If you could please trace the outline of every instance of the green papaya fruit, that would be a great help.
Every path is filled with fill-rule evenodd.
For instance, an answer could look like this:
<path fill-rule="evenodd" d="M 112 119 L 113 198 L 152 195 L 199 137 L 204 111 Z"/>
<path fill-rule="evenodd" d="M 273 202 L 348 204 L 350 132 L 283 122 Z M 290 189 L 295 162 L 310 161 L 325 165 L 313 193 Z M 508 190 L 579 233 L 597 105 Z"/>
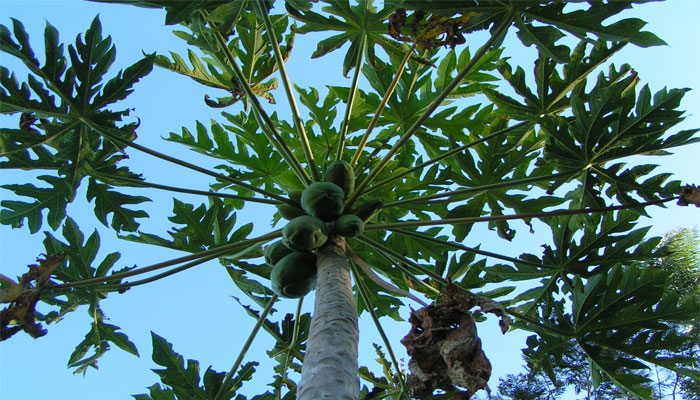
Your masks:
<path fill-rule="evenodd" d="M 263 253 L 266 264 L 270 266 L 274 266 L 277 262 L 287 255 L 292 253 L 294 251 L 286 246 L 282 241 L 278 241 L 273 243 L 264 249 Z"/>
<path fill-rule="evenodd" d="M 325 221 L 332 221 L 342 214 L 343 208 L 344 193 L 341 187 L 331 182 L 313 182 L 303 191 L 301 199 L 301 205 L 307 214 Z"/>
<path fill-rule="evenodd" d="M 301 196 L 303 191 L 301 190 L 294 190 L 287 193 L 290 200 L 298 204 L 301 204 Z"/>
<path fill-rule="evenodd" d="M 305 211 L 303 209 L 287 204 L 281 204 L 277 206 L 280 216 L 285 219 L 291 220 L 299 216 L 306 215 Z"/>
<path fill-rule="evenodd" d="M 333 183 L 342 188 L 346 198 L 351 193 L 352 193 L 355 187 L 355 175 L 351 165 L 347 161 L 338 160 L 340 161 L 335 161 L 330 164 L 327 169 L 324 176 L 324 181 Z"/>
<path fill-rule="evenodd" d="M 317 218 L 305 215 L 293 219 L 284 227 L 282 232 L 283 236 L 283 243 L 288 247 L 294 250 L 302 252 L 312 250 L 322 246 L 326 241 L 328 237 L 328 231 L 324 222 Z"/>
<path fill-rule="evenodd" d="M 357 207 L 349 211 L 348 214 L 352 214 L 358 216 L 363 222 L 367 222 L 370 218 L 380 211 L 384 204 L 383 200 L 375 198 L 367 200 L 361 204 Z"/>
<path fill-rule="evenodd" d="M 289 298 L 299 298 L 304 296 L 310 292 L 314 288 L 316 281 L 316 254 L 309 252 L 292 252 L 277 262 L 272 269 L 270 276 L 272 290 L 279 296 Z"/>
<path fill-rule="evenodd" d="M 334 232 L 342 236 L 347 237 L 354 237 L 360 235 L 364 230 L 364 224 L 362 220 L 358 216 L 351 214 L 346 214 L 341 216 L 335 221 L 334 228 Z"/>

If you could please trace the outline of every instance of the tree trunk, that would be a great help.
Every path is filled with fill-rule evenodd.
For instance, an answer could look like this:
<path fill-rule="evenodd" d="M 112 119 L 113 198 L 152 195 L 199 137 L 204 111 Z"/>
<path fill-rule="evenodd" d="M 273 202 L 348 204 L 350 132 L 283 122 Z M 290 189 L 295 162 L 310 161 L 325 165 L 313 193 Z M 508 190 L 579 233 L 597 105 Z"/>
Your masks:
<path fill-rule="evenodd" d="M 345 240 L 341 237 L 331 237 L 328 241 L 318 252 L 317 264 L 318 268 L 314 311 L 311 323 L 306 353 L 302 369 L 302 374 L 297 393 L 297 400 L 335 399 L 342 400 L 357 400 L 359 393 L 358 362 L 358 347 L 359 333 L 356 309 L 353 296 L 348 258 L 345 252 Z"/>

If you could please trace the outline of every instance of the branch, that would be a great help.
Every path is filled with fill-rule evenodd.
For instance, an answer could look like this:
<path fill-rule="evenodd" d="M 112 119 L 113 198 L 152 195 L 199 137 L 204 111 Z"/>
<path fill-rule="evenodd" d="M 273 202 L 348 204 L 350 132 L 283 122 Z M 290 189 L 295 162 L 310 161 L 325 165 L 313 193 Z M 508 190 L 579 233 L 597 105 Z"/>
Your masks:
<path fill-rule="evenodd" d="M 436 273 L 414 262 L 402 255 L 386 246 L 383 245 L 373 240 L 363 236 L 358 236 L 360 237 L 353 238 L 364 243 L 399 260 L 400 261 L 416 269 L 422 273 L 432 278 L 442 284 L 446 285 L 447 281 Z M 422 283 L 422 280 L 415 278 L 410 271 L 405 271 L 417 281 Z M 405 270 L 404 266 L 398 263 L 399 268 Z"/>
<path fill-rule="evenodd" d="M 554 269 L 559 269 L 557 267 L 543 264 L 520 259 L 506 256 L 500 254 L 465 246 L 459 243 L 453 242 L 445 241 L 424 235 L 419 232 L 408 231 L 400 229 L 388 229 L 395 233 L 413 237 L 426 241 L 443 245 L 468 252 L 512 262 L 541 268 Z"/>
<path fill-rule="evenodd" d="M 244 344 L 242 349 L 229 372 L 225 376 L 218 391 L 214 397 L 214 400 L 217 400 L 228 393 L 229 391 L 226 387 L 242 362 L 244 358 L 259 330 L 278 298 L 277 294 L 273 294 L 269 300 Z"/>
<path fill-rule="evenodd" d="M 279 134 L 270 118 L 264 110 L 246 79 L 244 74 L 236 62 L 235 58 L 228 47 L 224 38 L 220 32 L 216 31 L 215 36 L 218 43 L 230 64 L 237 79 L 244 90 L 246 95 L 253 105 L 253 110 L 263 132 L 271 143 L 294 171 L 298 178 L 307 186 L 311 181 L 308 175 L 294 155 L 284 139 Z M 265 128 L 269 129 L 269 133 Z"/>
<path fill-rule="evenodd" d="M 372 119 L 369 124 L 365 133 L 362 137 L 360 142 L 350 163 L 352 167 L 359 159 L 372 131 L 376 125 L 385 107 L 393 93 L 405 69 L 407 63 L 410 58 L 415 47 L 415 43 L 414 43 L 402 60 L 398 68 L 396 75 L 387 89 Z"/>
<path fill-rule="evenodd" d="M 426 203 L 432 200 L 456 196 L 502 188 L 544 181 L 554 180 L 564 178 L 576 174 L 579 170 L 571 170 L 543 176 L 536 176 L 515 180 L 509 180 L 482 186 L 472 187 L 443 192 L 438 194 L 418 197 L 414 198 L 394 201 L 386 203 L 384 207 L 402 206 L 407 204 Z M 457 201 L 464 200 L 463 198 L 448 201 Z M 373 190 L 374 187 L 369 189 Z"/>
<path fill-rule="evenodd" d="M 162 279 L 169 276 L 186 270 L 214 259 L 222 255 L 228 253 L 228 250 L 222 252 L 223 254 L 215 254 L 199 259 L 162 273 L 151 277 L 136 281 L 123 283 L 123 284 L 112 286 L 108 285 L 96 289 L 99 291 L 118 291 L 145 284 Z M 259 244 L 254 244 L 230 257 L 233 258 L 238 258 L 259 247 Z"/>
<path fill-rule="evenodd" d="M 547 217 L 599 213 L 627 209 L 631 209 L 642 208 L 651 205 L 661 204 L 667 202 L 678 199 L 674 198 L 660 199 L 642 203 L 596 208 L 591 208 L 568 210 L 559 210 L 547 212 L 526 213 L 522 214 L 503 215 L 479 217 L 470 217 L 446 219 L 424 221 L 420 220 L 383 224 L 374 224 L 365 226 L 365 231 L 380 230 L 385 230 L 397 228 L 425 226 L 449 225 L 482 222 L 499 221 L 522 219 L 543 218 Z"/>
<path fill-rule="evenodd" d="M 359 78 L 361 74 L 361 69 L 366 43 L 366 37 L 364 34 L 361 39 L 361 40 L 355 67 L 355 74 L 354 74 L 350 90 L 345 113 L 339 134 L 338 145 L 337 149 L 336 160 L 342 160 L 342 153 L 344 149 L 345 141 L 349 126 L 354 100 L 358 91 Z"/>
<path fill-rule="evenodd" d="M 262 2 L 255 1 L 254 3 L 258 7 L 263 18 L 270 42 L 272 46 L 287 98 L 291 109 L 293 121 L 302 145 L 312 177 L 314 181 L 321 181 L 317 168 L 309 142 L 304 127 L 301 117 L 294 95 L 291 82 L 287 73 L 284 59 L 279 46 L 272 23 L 267 12 L 263 9 Z"/>
<path fill-rule="evenodd" d="M 371 302 L 371 299 L 364 284 L 361 279 L 357 267 L 353 261 L 350 265 L 360 296 L 366 308 L 370 314 L 377 329 L 391 358 L 393 364 L 399 377 L 399 381 L 402 391 L 405 392 L 406 388 L 404 380 L 405 376 L 401 372 L 400 366 L 396 358 L 392 347 L 380 322 L 374 310 L 374 306 Z"/>
<path fill-rule="evenodd" d="M 61 289 L 87 286 L 125 278 L 153 271 L 174 265 L 214 255 L 221 256 L 233 250 L 255 244 L 268 241 L 277 238 L 281 236 L 281 230 L 277 230 L 267 234 L 254 238 L 208 250 L 182 257 L 144 267 L 123 272 L 104 277 L 88 279 L 64 284 L 46 286 L 46 289 Z"/>
<path fill-rule="evenodd" d="M 402 137 L 398 140 L 384 157 L 380 161 L 378 165 L 373 168 L 365 179 L 358 185 L 353 193 L 349 197 L 347 204 L 353 204 L 362 193 L 365 188 L 372 181 L 399 150 L 412 136 L 447 97 L 462 81 L 466 76 L 477 64 L 480 60 L 493 45 L 498 42 L 507 31 L 512 22 L 512 16 L 505 20 L 503 24 L 497 29 L 482 47 L 481 46 L 470 61 L 432 102 L 427 109 L 414 123 Z"/>
<path fill-rule="evenodd" d="M 474 146 L 498 136 L 505 134 L 518 129 L 530 123 L 531 122 L 522 122 L 507 128 L 503 129 L 481 138 L 461 146 L 448 151 L 439 156 L 420 164 L 402 172 L 391 176 L 391 177 L 377 183 L 366 190 L 363 194 L 367 194 L 385 185 L 416 171 L 443 160 Z"/>
<path fill-rule="evenodd" d="M 196 171 L 242 187 L 265 196 L 275 199 L 286 204 L 295 205 L 291 200 L 276 194 L 268 192 L 255 186 L 246 183 L 226 175 L 220 174 L 171 156 L 167 155 L 130 141 L 121 138 L 109 132 L 109 128 L 97 126 L 90 121 L 83 121 L 87 124 L 101 135 L 116 143 L 136 149 L 145 153 L 161 159 Z"/>
<path fill-rule="evenodd" d="M 217 192 L 196 190 L 152 183 L 142 180 L 115 175 L 111 175 L 96 173 L 94 176 L 104 181 L 104 182 L 109 183 L 109 179 L 112 179 L 132 183 L 134 187 L 148 187 L 175 192 L 199 195 L 210 197 L 224 198 L 240 200 L 248 202 L 253 202 L 276 205 L 280 204 L 280 202 L 273 200 L 243 196 Z"/>

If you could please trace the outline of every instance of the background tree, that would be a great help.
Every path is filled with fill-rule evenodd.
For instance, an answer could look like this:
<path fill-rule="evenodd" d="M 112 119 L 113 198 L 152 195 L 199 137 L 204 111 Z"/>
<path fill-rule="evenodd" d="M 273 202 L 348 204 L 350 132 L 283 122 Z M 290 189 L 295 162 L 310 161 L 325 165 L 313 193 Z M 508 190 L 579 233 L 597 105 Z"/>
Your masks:
<path fill-rule="evenodd" d="M 562 398 L 565 388 L 573 389 L 578 398 L 587 399 L 625 399 L 630 397 L 622 392 L 609 380 L 602 377 L 601 382 L 594 386 L 589 373 L 590 365 L 586 355 L 571 341 L 563 353 L 561 361 L 554 368 L 556 379 L 553 383 L 542 370 L 509 375 L 499 383 L 496 399 L 553 399 Z M 659 248 L 666 252 L 666 256 L 644 263 L 649 266 L 670 272 L 664 296 L 680 295 L 682 301 L 691 301 L 700 297 L 700 242 L 697 231 L 685 228 L 668 232 L 659 244 Z M 678 398 L 691 400 L 699 396 L 697 380 L 653 366 L 645 375 L 650 381 L 654 399 Z M 695 319 L 672 327 L 679 333 L 692 339 L 681 352 L 692 358 L 697 358 L 698 346 L 698 318 L 697 313 Z"/>
<path fill-rule="evenodd" d="M 622 162 L 632 156 L 669 154 L 667 149 L 696 142 L 695 130 L 668 132 L 683 116 L 677 109 L 685 89 L 664 89 L 652 94 L 629 65 L 607 66 L 607 59 L 630 43 L 643 47 L 664 44 L 654 34 L 641 30 L 645 22 L 632 18 L 603 23 L 631 6 L 632 2 L 593 3 L 576 10 L 557 2 L 387 2 L 381 10 L 368 3 L 332 2 L 321 8 L 305 1 L 286 1 L 286 13 L 270 15 L 266 2 L 169 2 L 144 0 L 125 3 L 167 9 L 166 23 L 183 25 L 180 35 L 191 47 L 188 64 L 181 55 L 148 55 L 117 75 L 106 76 L 116 54 L 98 19 L 65 51 L 54 26 L 46 25 L 42 62 L 37 58 L 21 21 L 1 29 L 0 49 L 22 61 L 30 72 L 25 82 L 2 66 L 0 111 L 19 115 L 18 127 L 2 129 L 2 168 L 50 171 L 31 182 L 2 186 L 28 200 L 4 200 L 0 222 L 36 233 L 45 225 L 62 234 L 46 233 L 45 256 L 20 279 L 3 278 L 3 340 L 22 330 L 37 338 L 45 333 L 41 323 L 54 321 L 83 304 L 94 318 L 90 331 L 69 359 L 78 372 L 93 366 L 112 344 L 137 355 L 136 347 L 118 327 L 107 323 L 99 302 L 110 293 L 119 293 L 218 258 L 239 290 L 253 302 L 244 306 L 258 321 L 229 373 L 207 370 L 201 378 L 196 361 L 185 362 L 165 339 L 153 333 L 154 357 L 162 383 L 138 398 L 232 398 L 255 368 L 241 361 L 261 326 L 277 340 L 272 355 L 278 363 L 270 391 L 257 398 L 318 398 L 318 389 L 330 398 L 357 398 L 357 375 L 368 384 L 361 389 L 375 397 L 401 397 L 466 387 L 465 398 L 481 387 L 491 371 L 485 356 L 463 358 L 477 352 L 448 351 L 445 343 L 478 343 L 473 325 L 491 311 L 501 316 L 504 331 L 514 326 L 534 333 L 524 354 L 529 364 L 553 378 L 563 350 L 570 342 L 587 355 L 593 375 L 604 376 L 625 392 L 648 399 L 652 392 L 642 371 L 651 363 L 697 379 L 693 358 L 682 354 L 690 339 L 671 327 L 692 318 L 697 299 L 686 301 L 664 291 L 670 272 L 646 267 L 641 262 L 658 257 L 659 238 L 644 239 L 647 229 L 633 229 L 646 207 L 678 199 L 682 185 L 647 163 L 628 167 Z M 361 235 L 344 239 L 333 237 L 318 251 L 317 305 L 343 303 L 350 332 L 357 312 L 367 311 L 385 338 L 378 317 L 393 314 L 404 298 L 440 300 L 433 310 L 454 303 L 479 309 L 447 323 L 452 336 L 433 344 L 445 351 L 440 360 L 425 359 L 423 343 L 411 344 L 413 381 L 409 386 L 388 340 L 384 343 L 389 355 L 383 379 L 353 364 L 355 338 L 343 334 L 349 345 L 316 341 L 319 322 L 339 309 L 294 315 L 273 323 L 269 317 L 278 296 L 269 289 L 271 266 L 260 263 L 261 246 L 282 236 L 279 229 L 251 238 L 251 225 L 236 226 L 236 211 L 260 203 L 273 214 L 278 206 L 299 206 L 288 193 L 319 181 L 332 161 L 346 160 L 358 178 L 354 189 L 345 193 L 344 212 L 378 198 L 384 207 L 368 220 Z M 167 137 L 225 164 L 212 167 L 187 162 L 137 143 L 138 120 L 129 120 L 130 109 L 116 109 L 154 65 L 185 75 L 206 86 L 226 91 L 226 97 L 204 99 L 212 107 L 244 106 L 238 114 L 222 113 L 221 120 Z M 65 211 L 83 183 L 98 220 L 128 240 L 192 253 L 163 263 L 112 271 L 120 255 L 114 252 L 98 262 L 99 235 L 86 236 Z M 313 55 L 319 58 L 350 43 L 341 72 L 354 75 L 350 87 L 332 87 L 323 101 L 315 89 L 294 88 L 283 66 L 297 33 L 330 32 Z M 552 234 L 541 254 L 506 255 L 463 245 L 475 223 L 486 222 L 505 241 L 517 235 L 512 219 L 549 227 Z M 139 231 L 139 219 L 149 215 L 132 207 L 150 199 L 124 190 L 128 187 L 160 189 L 208 196 L 207 203 L 199 206 L 176 200 L 170 221 L 178 225 L 164 237 Z M 153 183 L 127 166 L 126 153 L 136 150 L 215 178 L 208 191 Z M 499 48 L 508 29 L 514 29 L 522 42 L 540 51 L 532 74 L 510 65 Z M 330 350 L 339 352 L 341 368 L 350 372 L 342 385 L 302 376 L 300 390 L 289 374 L 314 369 L 311 359 L 325 361 Z M 278 72 L 293 113 L 291 123 L 266 112 L 258 97 L 272 100 Z M 477 50 L 461 49 L 465 34 L 488 29 L 488 36 Z M 430 331 L 419 312 L 412 322 L 414 337 Z M 688 187 L 680 200 L 697 205 L 697 187 Z M 38 300 L 57 307 L 53 313 L 36 314 L 34 308 Z M 297 96 L 311 116 L 305 123 L 295 100 Z M 533 287 L 523 290 L 506 283 L 529 280 Z M 581 40 L 571 47 L 559 40 L 568 34 Z M 343 119 L 336 121 L 336 106 L 345 102 Z M 350 296 L 349 270 L 354 273 L 355 297 Z M 171 267 L 147 278 L 123 279 Z M 360 76 L 368 80 L 371 91 L 358 88 Z M 453 103 L 463 97 L 475 97 L 473 102 Z M 449 371 L 450 381 L 433 378 Z M 459 49 L 439 53 L 439 45 Z M 301 24 L 291 29 L 289 15 Z M 589 76 L 605 66 L 595 80 Z M 327 275 L 334 265 L 339 275 Z"/>

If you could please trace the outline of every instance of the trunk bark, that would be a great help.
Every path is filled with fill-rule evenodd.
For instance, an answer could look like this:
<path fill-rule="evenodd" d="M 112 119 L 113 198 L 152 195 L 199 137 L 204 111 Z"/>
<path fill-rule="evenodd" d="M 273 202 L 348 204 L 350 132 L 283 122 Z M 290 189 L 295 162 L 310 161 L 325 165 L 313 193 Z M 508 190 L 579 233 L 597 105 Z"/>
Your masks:
<path fill-rule="evenodd" d="M 337 399 L 342 400 L 357 400 L 359 393 L 358 360 L 358 348 L 359 332 L 356 309 L 353 296 L 349 264 L 345 251 L 345 240 L 341 237 L 331 237 L 325 245 L 318 251 L 317 266 L 318 267 L 314 309 L 307 346 L 307 350 L 302 368 L 302 374 L 297 393 L 297 400 Z"/>

